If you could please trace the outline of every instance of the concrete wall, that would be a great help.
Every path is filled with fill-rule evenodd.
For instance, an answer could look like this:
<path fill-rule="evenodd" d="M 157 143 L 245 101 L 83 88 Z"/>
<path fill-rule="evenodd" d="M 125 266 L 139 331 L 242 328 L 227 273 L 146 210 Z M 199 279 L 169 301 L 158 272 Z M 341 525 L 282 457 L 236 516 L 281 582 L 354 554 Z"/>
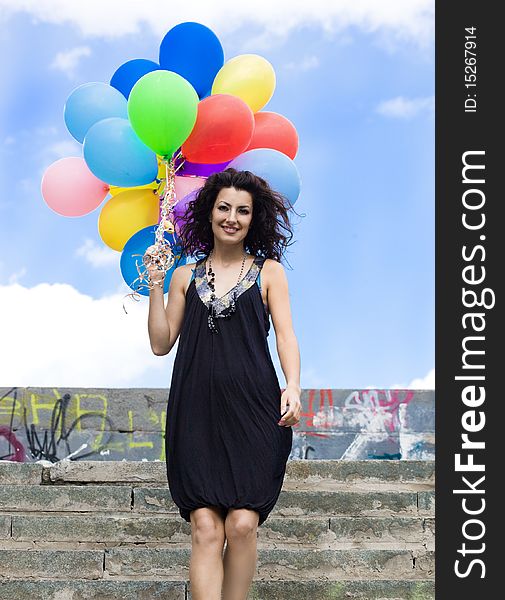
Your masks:
<path fill-rule="evenodd" d="M 65 458 L 95 460 L 165 460 L 164 435 L 168 389 L 12 388 L 0 388 L 0 459 L 18 462 L 57 461 Z M 375 390 L 303 389 L 302 394 L 302 418 L 295 427 L 291 459 L 404 459 L 433 460 L 435 456 L 435 391 L 403 390 Z"/>

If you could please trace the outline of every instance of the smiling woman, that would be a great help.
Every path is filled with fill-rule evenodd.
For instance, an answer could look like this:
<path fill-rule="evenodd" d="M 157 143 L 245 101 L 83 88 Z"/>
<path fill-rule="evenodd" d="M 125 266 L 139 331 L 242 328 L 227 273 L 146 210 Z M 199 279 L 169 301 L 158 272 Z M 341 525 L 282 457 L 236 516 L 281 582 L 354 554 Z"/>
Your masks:
<path fill-rule="evenodd" d="M 227 235 L 234 235 L 241 232 L 247 231 L 252 219 L 252 213 L 253 207 L 251 194 L 244 190 L 238 190 L 234 188 L 223 188 L 219 193 L 209 221 L 215 222 L 217 226 L 222 228 Z"/>
<path fill-rule="evenodd" d="M 168 482 L 171 496 L 182 518 L 191 523 L 193 547 L 190 571 L 193 589 L 197 589 L 196 572 L 207 582 L 214 571 L 213 562 L 219 560 L 227 538 L 225 563 L 243 565 L 236 573 L 231 566 L 226 575 L 244 598 L 253 576 L 256 557 L 256 535 L 249 535 L 265 521 L 277 502 L 292 446 L 292 426 L 300 421 L 300 359 L 298 345 L 292 324 L 286 275 L 279 259 L 292 237 L 286 202 L 264 180 L 250 173 L 228 169 L 209 177 L 194 201 L 190 202 L 181 230 L 181 243 L 186 254 L 202 255 L 195 264 L 179 266 L 172 275 L 166 309 L 163 305 L 163 291 L 158 285 L 150 293 L 149 332 L 153 352 L 158 355 L 168 354 L 179 337 L 168 400 L 165 438 Z M 270 325 L 268 305 L 275 329 L 278 352 L 287 387 L 281 391 L 267 341 Z M 212 524 L 212 534 L 206 537 L 206 524 Z M 218 546 L 213 541 L 216 530 L 219 537 Z"/>

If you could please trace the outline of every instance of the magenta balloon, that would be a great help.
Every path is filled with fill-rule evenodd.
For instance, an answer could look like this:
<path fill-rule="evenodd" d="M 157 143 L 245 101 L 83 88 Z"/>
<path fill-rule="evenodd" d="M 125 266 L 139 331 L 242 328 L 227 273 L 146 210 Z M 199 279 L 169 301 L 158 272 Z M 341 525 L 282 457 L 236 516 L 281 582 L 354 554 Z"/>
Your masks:
<path fill-rule="evenodd" d="M 109 185 L 96 177 L 89 169 L 84 159 L 80 157 L 68 157 L 56 161 L 47 168 L 41 181 L 41 190 L 44 201 L 52 210 L 61 215 L 69 217 L 83 216 L 95 210 L 102 202 L 109 192 Z"/>

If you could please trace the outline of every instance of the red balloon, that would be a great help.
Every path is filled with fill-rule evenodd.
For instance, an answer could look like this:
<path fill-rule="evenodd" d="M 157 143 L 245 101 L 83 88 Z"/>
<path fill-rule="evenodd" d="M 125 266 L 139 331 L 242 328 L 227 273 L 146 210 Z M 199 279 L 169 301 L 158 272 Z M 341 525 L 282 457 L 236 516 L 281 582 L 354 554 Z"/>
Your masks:
<path fill-rule="evenodd" d="M 252 138 L 247 150 L 262 148 L 266 148 L 278 150 L 288 156 L 289 158 L 294 159 L 297 153 L 299 144 L 298 135 L 295 127 L 286 117 L 274 112 L 263 111 L 254 114 L 255 126 Z"/>
<path fill-rule="evenodd" d="M 221 163 L 231 160 L 246 150 L 252 138 L 254 127 L 254 115 L 249 106 L 240 98 L 226 94 L 216 94 L 208 97 L 199 102 L 197 119 L 194 128 L 182 147 L 182 154 L 188 161 L 196 163 Z"/>

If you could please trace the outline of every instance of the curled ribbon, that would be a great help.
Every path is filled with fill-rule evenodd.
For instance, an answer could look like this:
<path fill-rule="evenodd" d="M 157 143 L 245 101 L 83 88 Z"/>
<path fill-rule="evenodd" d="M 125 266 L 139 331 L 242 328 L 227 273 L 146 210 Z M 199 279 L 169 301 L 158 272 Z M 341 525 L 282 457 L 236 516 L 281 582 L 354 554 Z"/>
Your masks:
<path fill-rule="evenodd" d="M 144 289 L 150 290 L 157 286 L 163 287 L 166 273 L 173 266 L 176 257 L 172 245 L 164 236 L 165 231 L 170 234 L 174 234 L 173 210 L 178 201 L 175 190 L 175 174 L 185 163 L 180 151 L 176 156 L 169 159 L 161 158 L 165 168 L 165 178 L 161 179 L 155 194 L 159 196 L 160 202 L 159 222 L 155 230 L 155 242 L 144 255 L 135 254 L 131 257 L 142 257 L 142 264 L 136 259 L 135 264 L 139 276 L 130 285 L 135 290 L 124 297 L 129 297 L 136 302 L 140 300 L 139 290 Z M 153 266 L 165 276 L 152 282 L 147 269 Z M 176 167 L 176 161 L 182 158 L 182 162 Z M 123 309 L 127 312 L 123 301 Z"/>

